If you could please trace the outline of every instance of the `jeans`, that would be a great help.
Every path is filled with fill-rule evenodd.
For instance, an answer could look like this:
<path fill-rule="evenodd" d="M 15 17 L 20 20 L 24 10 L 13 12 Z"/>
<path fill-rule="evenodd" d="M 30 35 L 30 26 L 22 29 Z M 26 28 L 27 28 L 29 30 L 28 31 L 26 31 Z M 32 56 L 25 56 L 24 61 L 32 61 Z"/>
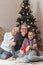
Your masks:
<path fill-rule="evenodd" d="M 11 53 L 6 51 L 0 47 L 0 59 L 6 59 L 12 56 L 12 54 Z"/>
<path fill-rule="evenodd" d="M 19 50 L 15 51 L 15 47 L 13 45 L 11 48 L 13 58 L 16 58 L 18 56 Z"/>
<path fill-rule="evenodd" d="M 25 56 L 21 53 L 20 54 L 20 50 L 15 51 L 15 47 L 13 46 L 11 47 L 12 51 L 12 54 L 13 58 L 18 57 L 16 56 L 21 57 Z"/>
<path fill-rule="evenodd" d="M 36 51 L 32 50 L 29 54 L 24 56 L 23 58 L 23 62 L 28 62 L 33 61 L 31 62 L 40 61 L 42 60 L 43 62 L 43 56 L 37 56 L 37 55 Z"/>

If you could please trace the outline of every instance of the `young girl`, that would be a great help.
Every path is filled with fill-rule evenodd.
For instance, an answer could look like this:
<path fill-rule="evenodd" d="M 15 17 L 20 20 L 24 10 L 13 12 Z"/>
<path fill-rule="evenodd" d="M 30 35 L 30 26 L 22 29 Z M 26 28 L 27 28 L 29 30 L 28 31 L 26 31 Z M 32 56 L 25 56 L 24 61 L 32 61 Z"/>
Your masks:
<path fill-rule="evenodd" d="M 36 61 L 43 60 L 43 56 L 38 56 L 39 53 L 37 47 L 38 44 L 35 38 L 35 33 L 33 31 L 29 31 L 28 34 L 28 39 L 26 38 L 24 39 L 23 44 L 20 50 L 21 55 L 20 53 L 20 55 L 25 57 L 23 57 L 23 62 L 25 62 Z"/>
<path fill-rule="evenodd" d="M 29 31 L 28 34 L 28 39 L 26 38 L 24 39 L 23 44 L 20 51 L 25 54 L 26 53 L 33 49 L 37 49 L 37 43 L 35 37 L 35 33 L 33 31 Z"/>
<path fill-rule="evenodd" d="M 11 49 L 11 44 L 13 41 L 17 33 L 18 34 L 19 33 L 19 29 L 20 28 L 17 27 L 13 28 L 10 32 L 6 32 L 4 36 L 4 38 L 2 42 L 2 45 L 0 47 L 0 59 L 6 59 L 12 56 Z"/>

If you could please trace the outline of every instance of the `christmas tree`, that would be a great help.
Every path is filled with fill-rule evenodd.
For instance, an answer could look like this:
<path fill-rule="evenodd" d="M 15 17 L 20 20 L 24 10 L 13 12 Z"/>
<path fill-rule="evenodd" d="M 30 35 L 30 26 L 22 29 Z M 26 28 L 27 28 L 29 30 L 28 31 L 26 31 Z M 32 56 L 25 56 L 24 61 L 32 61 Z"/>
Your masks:
<path fill-rule="evenodd" d="M 36 25 L 36 18 L 34 18 L 34 15 L 33 17 L 32 12 L 30 8 L 30 4 L 29 0 L 23 0 L 22 4 L 21 5 L 21 11 L 19 12 L 20 16 L 18 17 L 16 23 L 17 21 L 17 25 L 15 25 L 20 27 L 23 23 L 26 23 L 28 27 L 28 30 L 33 30 L 35 32 L 37 41 L 40 41 L 41 40 L 39 36 L 40 32 L 37 26 Z"/>

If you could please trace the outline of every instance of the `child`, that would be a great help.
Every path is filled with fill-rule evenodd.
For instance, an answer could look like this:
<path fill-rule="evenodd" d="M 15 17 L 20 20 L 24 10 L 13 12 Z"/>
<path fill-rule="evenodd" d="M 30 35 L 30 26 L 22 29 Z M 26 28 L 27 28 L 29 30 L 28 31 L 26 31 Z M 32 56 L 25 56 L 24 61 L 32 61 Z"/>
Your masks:
<path fill-rule="evenodd" d="M 20 50 L 20 54 L 21 52 L 23 56 L 24 54 L 23 61 L 24 62 L 36 61 L 43 60 L 43 56 L 38 56 L 38 52 L 37 45 L 38 45 L 36 40 L 35 37 L 35 33 L 33 31 L 29 31 L 28 34 L 28 38 L 29 39 L 25 38 L 22 46 Z"/>
<path fill-rule="evenodd" d="M 6 32 L 4 36 L 4 39 L 1 46 L 0 47 L 0 59 L 5 59 L 9 58 L 12 54 L 11 53 L 11 47 L 10 43 L 12 43 L 16 35 L 19 31 L 19 29 L 20 28 L 16 27 L 12 29 L 11 32 Z"/>
<path fill-rule="evenodd" d="M 37 43 L 35 38 L 33 37 L 35 37 L 35 33 L 33 31 L 29 31 L 28 34 L 28 39 L 26 38 L 24 39 L 23 44 L 20 51 L 22 51 L 25 55 L 25 53 L 29 52 L 30 48 L 32 51 L 32 49 L 36 49 L 37 47 Z"/>

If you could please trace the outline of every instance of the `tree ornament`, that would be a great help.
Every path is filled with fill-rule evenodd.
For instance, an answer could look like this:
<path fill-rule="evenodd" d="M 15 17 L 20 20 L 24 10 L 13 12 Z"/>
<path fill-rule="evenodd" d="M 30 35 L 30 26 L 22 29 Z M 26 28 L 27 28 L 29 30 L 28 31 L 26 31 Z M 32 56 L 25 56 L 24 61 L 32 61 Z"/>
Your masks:
<path fill-rule="evenodd" d="M 20 22 L 23 23 L 23 21 Z"/>
<path fill-rule="evenodd" d="M 33 24 L 31 21 L 31 26 Z"/>
<path fill-rule="evenodd" d="M 26 20 L 29 21 L 29 19 Z"/>
<path fill-rule="evenodd" d="M 25 7 L 26 10 L 28 7 Z"/>
<path fill-rule="evenodd" d="M 28 28 L 30 28 L 30 25 L 28 25 Z"/>
<path fill-rule="evenodd" d="M 25 14 L 28 15 L 28 14 L 29 13 Z"/>

